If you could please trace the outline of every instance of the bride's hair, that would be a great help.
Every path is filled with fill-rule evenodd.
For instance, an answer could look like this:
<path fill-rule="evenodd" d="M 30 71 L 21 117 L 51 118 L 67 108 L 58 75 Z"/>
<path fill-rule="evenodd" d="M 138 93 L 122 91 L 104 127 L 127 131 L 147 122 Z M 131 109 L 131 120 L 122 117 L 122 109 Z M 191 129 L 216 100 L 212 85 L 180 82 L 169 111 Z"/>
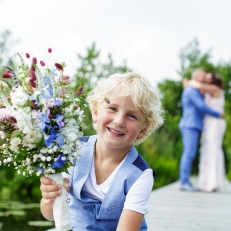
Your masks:
<path fill-rule="evenodd" d="M 217 74 L 213 72 L 211 73 L 212 77 L 211 80 L 211 84 L 212 84 L 216 85 L 222 89 L 224 88 L 224 84 L 222 78 Z"/>

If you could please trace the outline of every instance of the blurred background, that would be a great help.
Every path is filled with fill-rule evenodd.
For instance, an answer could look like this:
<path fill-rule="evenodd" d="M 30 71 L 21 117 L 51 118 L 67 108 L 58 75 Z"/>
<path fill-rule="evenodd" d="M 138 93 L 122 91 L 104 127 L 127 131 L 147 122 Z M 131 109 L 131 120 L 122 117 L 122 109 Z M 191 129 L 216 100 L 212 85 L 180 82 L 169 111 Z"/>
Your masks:
<path fill-rule="evenodd" d="M 164 125 L 143 143 L 137 147 L 140 152 L 149 163 L 156 173 L 154 189 L 178 180 L 179 162 L 182 151 L 181 137 L 178 127 L 178 123 L 182 113 L 180 101 L 182 90 L 182 79 L 191 77 L 191 71 L 196 67 L 201 66 L 207 71 L 214 71 L 224 78 L 226 103 L 225 109 L 227 128 L 223 145 L 225 154 L 227 179 L 231 180 L 231 75 L 231 32 L 230 28 L 231 16 L 230 12 L 231 4 L 230 0 L 196 0 L 192 1 L 176 0 L 165 0 L 161 1 L 149 0 L 87 0 L 83 1 L 75 0 L 19 0 L 0 0 L 0 75 L 4 72 L 3 66 L 9 65 L 16 70 L 20 61 L 17 52 L 24 58 L 26 52 L 45 60 L 48 47 L 53 49 L 54 60 L 66 61 L 68 74 L 76 80 L 83 79 L 86 93 L 95 81 L 116 72 L 125 72 L 129 70 L 137 70 L 148 79 L 151 85 L 160 93 L 163 106 L 167 112 Z M 0 166 L 0 230 L 45 230 L 44 226 L 52 227 L 53 223 L 46 223 L 40 214 L 38 204 L 41 197 L 38 177 L 27 178 L 16 173 L 13 168 Z M 90 112 L 86 110 L 86 135 L 94 134 L 91 124 Z M 193 166 L 193 173 L 198 174 L 198 154 Z"/>

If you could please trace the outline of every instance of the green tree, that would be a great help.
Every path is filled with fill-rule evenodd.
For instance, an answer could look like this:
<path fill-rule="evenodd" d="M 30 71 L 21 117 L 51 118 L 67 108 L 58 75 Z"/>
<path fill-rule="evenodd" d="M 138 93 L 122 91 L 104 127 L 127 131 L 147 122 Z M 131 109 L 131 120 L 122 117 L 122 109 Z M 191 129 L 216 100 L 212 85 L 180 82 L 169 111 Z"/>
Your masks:
<path fill-rule="evenodd" d="M 6 31 L 0 33 L 0 74 L 1 76 L 4 71 L 5 73 L 5 70 L 4 66 L 9 66 L 13 68 L 15 67 L 15 58 L 12 51 L 15 49 L 13 49 L 18 40 L 13 39 L 10 31 L 6 30 Z"/>

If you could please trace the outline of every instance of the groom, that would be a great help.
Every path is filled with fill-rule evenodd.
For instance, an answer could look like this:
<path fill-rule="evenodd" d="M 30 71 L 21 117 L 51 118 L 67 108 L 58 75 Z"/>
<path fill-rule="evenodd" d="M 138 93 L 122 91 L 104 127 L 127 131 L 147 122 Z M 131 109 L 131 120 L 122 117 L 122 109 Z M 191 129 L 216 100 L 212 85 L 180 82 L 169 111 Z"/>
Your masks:
<path fill-rule="evenodd" d="M 182 136 L 183 148 L 183 152 L 181 157 L 180 166 L 180 176 L 181 190 L 190 191 L 198 191 L 190 182 L 190 178 L 192 163 L 195 157 L 197 149 L 199 137 L 201 132 L 203 128 L 203 119 L 205 114 L 209 114 L 216 117 L 223 117 L 223 115 L 213 110 L 207 106 L 204 102 L 203 96 L 200 91 L 188 85 L 183 91 L 181 99 L 183 115 L 180 121 L 179 126 Z M 200 68 L 196 68 L 192 73 L 192 79 L 196 81 L 202 82 L 205 80 L 205 76 L 206 72 Z"/>

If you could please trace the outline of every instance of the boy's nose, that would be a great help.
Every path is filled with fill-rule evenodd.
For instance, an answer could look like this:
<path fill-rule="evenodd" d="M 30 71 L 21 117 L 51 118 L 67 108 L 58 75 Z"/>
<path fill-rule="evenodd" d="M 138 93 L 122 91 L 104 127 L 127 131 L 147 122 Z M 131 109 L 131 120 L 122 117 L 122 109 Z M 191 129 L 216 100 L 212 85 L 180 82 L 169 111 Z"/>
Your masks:
<path fill-rule="evenodd" d="M 118 115 L 114 117 L 113 123 L 117 126 L 120 127 L 118 126 L 123 127 L 125 126 L 125 120 L 123 116 L 122 115 Z"/>

